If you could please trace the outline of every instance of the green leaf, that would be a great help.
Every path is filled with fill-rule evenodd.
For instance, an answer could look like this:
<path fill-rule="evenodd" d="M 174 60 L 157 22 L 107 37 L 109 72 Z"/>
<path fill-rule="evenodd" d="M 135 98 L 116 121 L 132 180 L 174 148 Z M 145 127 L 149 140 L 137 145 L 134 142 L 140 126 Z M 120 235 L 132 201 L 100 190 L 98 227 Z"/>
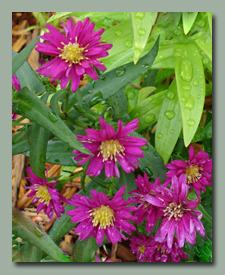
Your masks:
<path fill-rule="evenodd" d="M 128 109 L 127 98 L 125 93 L 123 89 L 122 89 L 117 93 L 112 96 L 113 97 L 108 98 L 109 103 L 112 107 L 112 110 L 110 110 L 112 114 L 113 118 L 113 120 L 118 121 L 119 119 L 128 121 L 129 119 L 128 113 Z"/>
<path fill-rule="evenodd" d="M 18 69 L 19 69 L 29 56 L 31 52 L 35 46 L 36 42 L 38 42 L 40 38 L 41 37 L 38 37 L 31 42 L 17 55 L 12 58 L 12 75 L 14 75 Z"/>
<path fill-rule="evenodd" d="M 144 87 L 146 88 L 141 88 L 143 89 L 139 90 L 138 96 L 137 103 L 138 104 L 140 103 L 145 99 L 152 93 L 157 89 L 154 87 Z"/>
<path fill-rule="evenodd" d="M 46 13 L 42 12 L 32 12 L 32 13 L 39 23 L 42 28 L 44 28 L 46 24 L 47 19 L 48 19 L 46 15 Z"/>
<path fill-rule="evenodd" d="M 127 186 L 124 193 L 124 197 L 125 201 L 127 201 L 129 197 L 133 196 L 132 195 L 127 193 L 135 189 L 137 189 L 137 187 L 134 180 L 135 180 L 135 178 L 134 173 L 126 173 L 120 166 L 119 170 L 120 174 L 120 178 L 118 179 L 118 183 L 115 185 L 119 186 L 117 188 L 118 190 L 123 186 L 126 184 L 127 184 Z"/>
<path fill-rule="evenodd" d="M 47 22 L 48 23 L 52 22 L 56 20 L 61 19 L 64 17 L 66 17 L 74 12 L 56 12 L 56 14 L 50 17 Z"/>
<path fill-rule="evenodd" d="M 193 138 L 198 127 L 202 114 L 204 104 L 205 96 L 205 89 L 204 72 L 201 58 L 197 47 L 195 43 L 189 43 L 185 44 L 177 44 L 176 47 L 174 57 L 175 55 L 175 71 L 178 95 L 181 111 L 182 120 L 183 124 L 183 128 L 184 142 L 186 147 L 189 145 Z"/>
<path fill-rule="evenodd" d="M 157 122 L 163 100 L 167 91 L 166 90 L 153 95 L 152 95 L 148 97 L 138 104 L 136 106 L 131 112 L 130 114 L 130 118 L 133 119 L 139 118 L 140 119 L 138 131 L 140 131 L 148 127 Z"/>
<path fill-rule="evenodd" d="M 141 56 L 141 54 L 143 51 L 145 47 L 152 28 L 155 22 L 158 13 L 156 12 L 131 12 L 132 25 L 133 29 L 133 58 L 134 64 L 136 64 Z"/>
<path fill-rule="evenodd" d="M 35 72 L 31 68 L 27 61 L 25 61 L 19 69 L 15 73 L 18 80 L 21 88 L 26 87 L 31 91 L 35 93 L 41 93 L 45 91 L 45 87 L 44 86 L 40 80 Z M 17 56 L 19 54 L 13 51 L 12 50 L 12 54 L 13 58 Z"/>
<path fill-rule="evenodd" d="M 174 69 L 174 44 L 170 41 L 162 41 L 164 42 L 160 43 L 160 47 L 158 53 L 158 54 L 152 66 L 152 69 Z"/>
<path fill-rule="evenodd" d="M 63 254 L 61 250 L 51 239 L 48 235 L 29 218 L 24 214 L 22 212 L 15 208 L 13 208 L 12 213 L 12 231 L 23 239 L 34 245 L 39 248 L 43 251 L 48 255 L 58 262 L 69 262 L 68 258 L 64 255 Z"/>
<path fill-rule="evenodd" d="M 52 110 L 59 116 L 60 114 L 59 106 L 58 105 L 58 101 L 65 97 L 68 93 L 70 91 L 64 90 L 60 90 L 56 92 L 51 99 L 50 104 Z"/>
<path fill-rule="evenodd" d="M 26 88 L 22 88 L 17 95 L 17 100 L 16 98 L 17 103 L 12 106 L 15 112 L 20 114 L 26 117 L 35 122 L 58 137 L 61 140 L 66 143 L 73 148 L 81 152 L 86 154 L 90 154 L 89 150 L 88 150 L 78 141 L 76 137 L 73 133 L 56 114 L 52 112 L 50 108 L 48 108 L 45 104 Z"/>
<path fill-rule="evenodd" d="M 177 92 L 176 81 L 174 79 L 168 90 L 162 104 L 156 129 L 155 140 L 155 147 L 157 151 L 163 160 L 165 165 L 167 163 L 179 137 L 182 127 L 181 114 L 180 109 Z"/>
<path fill-rule="evenodd" d="M 12 155 L 20 154 L 25 152 L 29 150 L 30 149 L 27 138 L 28 138 L 29 135 L 27 130 L 23 130 L 25 131 L 20 131 L 20 132 L 12 136 Z M 29 128 L 29 132 L 31 129 L 32 128 Z"/>
<path fill-rule="evenodd" d="M 149 68 L 152 64 L 157 54 L 158 48 L 159 38 L 154 46 L 148 54 L 140 59 L 138 63 L 135 65 L 132 63 L 127 64 L 113 70 L 101 76 L 100 79 L 90 82 L 80 89 L 80 92 L 83 98 L 83 105 L 90 107 L 106 99 L 115 94 L 121 89 L 125 87 L 135 79 L 145 73 Z M 69 110 L 76 102 L 76 97 L 74 94 L 69 97 Z"/>
<path fill-rule="evenodd" d="M 162 159 L 161 158 L 158 153 L 152 145 L 148 142 L 149 143 L 145 146 L 140 149 L 142 149 L 144 154 L 144 158 L 140 158 L 139 160 L 139 164 L 142 171 L 147 173 L 147 174 L 151 179 L 156 180 L 157 176 L 161 178 L 161 183 L 163 183 L 165 178 L 165 174 L 167 171 Z M 135 132 L 134 132 L 130 135 L 133 136 L 138 137 L 143 139 L 143 136 Z"/>
<path fill-rule="evenodd" d="M 25 262 L 40 262 L 44 254 L 42 250 L 41 250 L 37 247 L 28 242 L 26 242 L 22 249 L 21 254 L 24 263 Z"/>
<path fill-rule="evenodd" d="M 207 12 L 206 15 L 207 13 L 209 27 L 211 35 L 212 37 L 212 12 Z"/>
<path fill-rule="evenodd" d="M 85 239 L 82 241 L 77 240 L 74 245 L 73 248 L 72 256 L 73 258 L 73 262 L 92 262 L 94 259 L 96 250 L 97 250 L 99 246 L 97 245 L 96 240 L 96 239 L 91 236 L 87 239 Z"/>
<path fill-rule="evenodd" d="M 182 12 L 183 27 L 184 31 L 185 34 L 189 34 L 188 33 L 191 29 L 192 25 L 193 25 L 198 13 L 199 12 Z"/>
<path fill-rule="evenodd" d="M 130 113 L 132 109 L 136 106 L 138 98 L 139 93 L 139 89 L 133 86 L 133 85 L 140 86 L 141 76 L 140 76 L 131 83 L 124 88 L 125 93 L 126 93 L 128 108 L 128 112 Z"/>
<path fill-rule="evenodd" d="M 50 133 L 48 130 L 33 122 L 32 126 L 31 135 L 30 156 L 30 165 L 31 169 L 35 175 L 41 178 L 45 178 L 45 168 L 46 154 L 47 144 L 50 137 Z M 44 104 L 47 101 L 49 93 L 47 93 L 42 96 L 41 100 Z"/>
<path fill-rule="evenodd" d="M 194 38 L 195 42 L 202 51 L 204 51 L 204 52 L 210 61 L 211 63 L 212 61 L 212 38 L 206 34 L 202 33 L 199 33 L 194 36 L 193 35 L 193 40 Z"/>

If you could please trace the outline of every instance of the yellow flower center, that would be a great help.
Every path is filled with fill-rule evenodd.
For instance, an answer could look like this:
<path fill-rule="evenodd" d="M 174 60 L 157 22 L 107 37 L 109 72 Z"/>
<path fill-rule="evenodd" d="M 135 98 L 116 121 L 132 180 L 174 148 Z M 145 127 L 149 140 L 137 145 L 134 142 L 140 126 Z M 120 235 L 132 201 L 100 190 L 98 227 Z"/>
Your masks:
<path fill-rule="evenodd" d="M 40 198 L 40 202 L 43 202 L 47 204 L 48 205 L 51 199 L 51 196 L 48 191 L 48 187 L 46 186 L 41 186 L 35 189 L 36 191 L 36 197 Z"/>
<path fill-rule="evenodd" d="M 173 216 L 177 222 L 178 217 L 179 218 L 182 218 L 185 209 L 183 208 L 182 204 L 177 205 L 175 202 L 173 202 L 169 204 L 169 207 L 168 205 L 164 211 L 163 209 L 164 215 L 165 216 L 169 216 L 169 221 Z"/>
<path fill-rule="evenodd" d="M 112 209 L 108 206 L 101 205 L 101 207 L 98 207 L 89 211 L 91 212 L 90 216 L 93 216 L 93 221 L 92 219 L 93 226 L 97 226 L 99 223 L 99 229 L 106 229 L 106 226 L 112 226 L 114 225 L 113 221 L 115 220 L 114 215 L 114 213 Z"/>
<path fill-rule="evenodd" d="M 138 249 L 139 252 L 144 253 L 146 248 L 144 245 L 141 245 Z"/>
<path fill-rule="evenodd" d="M 199 170 L 203 170 L 202 168 L 194 165 L 191 165 L 190 167 L 186 169 L 185 173 L 187 180 L 188 184 L 191 184 L 193 182 L 197 182 L 201 177 L 201 173 L 199 173 Z"/>
<path fill-rule="evenodd" d="M 108 140 L 101 142 L 101 144 L 98 150 L 101 151 L 98 153 L 98 157 L 101 153 L 102 154 L 103 160 L 103 162 L 108 160 L 110 157 L 110 161 L 111 160 L 115 159 L 117 154 L 122 157 L 123 157 L 125 148 L 120 144 L 118 140 L 116 140 L 110 139 L 112 140 Z"/>
<path fill-rule="evenodd" d="M 73 63 L 80 64 L 81 59 L 86 59 L 86 58 L 83 54 L 84 50 L 85 52 L 85 47 L 81 47 L 80 48 L 79 43 L 73 43 L 69 42 L 66 46 L 63 42 L 61 43 L 65 46 L 64 47 L 63 49 L 59 48 L 57 48 L 63 52 L 58 56 L 61 57 L 63 59 L 65 59 L 65 61 L 70 63 L 70 67 Z"/>

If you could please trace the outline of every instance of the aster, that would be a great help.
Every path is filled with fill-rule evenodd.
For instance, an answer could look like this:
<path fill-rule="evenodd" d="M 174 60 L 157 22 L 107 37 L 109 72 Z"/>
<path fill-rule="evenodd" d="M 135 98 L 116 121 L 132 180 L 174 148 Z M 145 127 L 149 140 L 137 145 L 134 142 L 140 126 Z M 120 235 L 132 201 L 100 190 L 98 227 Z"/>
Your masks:
<path fill-rule="evenodd" d="M 130 249 L 133 254 L 136 254 L 136 257 L 139 262 L 143 262 L 147 260 L 150 255 L 152 249 L 150 243 L 151 245 L 151 237 L 146 236 L 148 235 L 138 233 L 138 236 L 132 236 L 130 239 L 131 243 L 129 244 L 131 248 L 132 249 Z"/>
<path fill-rule="evenodd" d="M 104 31 L 104 27 L 96 32 L 94 30 L 95 24 L 90 22 L 90 18 L 86 18 L 84 22 L 78 21 L 74 27 L 72 20 L 67 20 L 67 26 L 61 23 L 63 25 L 65 32 L 65 36 L 50 24 L 45 24 L 51 33 L 45 33 L 41 38 L 48 43 L 37 42 L 36 50 L 47 55 L 55 56 L 55 58 L 40 67 L 37 71 L 40 75 L 44 75 L 46 77 L 51 76 L 52 81 L 59 79 L 62 89 L 65 89 L 70 79 L 71 79 L 71 91 L 75 93 L 84 74 L 88 74 L 93 79 L 97 79 L 99 78 L 94 69 L 93 66 L 101 70 L 106 70 L 106 67 L 98 59 L 108 56 L 108 50 L 112 48 L 112 44 L 107 44 L 99 41 Z"/>
<path fill-rule="evenodd" d="M 60 220 L 61 216 L 61 213 L 65 212 L 64 208 L 61 203 L 61 201 L 63 202 L 67 202 L 67 201 L 59 192 L 55 187 L 57 183 L 56 179 L 50 183 L 47 179 L 43 179 L 36 176 L 32 171 L 30 167 L 28 167 L 26 171 L 30 174 L 31 178 L 27 177 L 25 179 L 33 184 L 31 186 L 27 186 L 23 187 L 26 189 L 30 189 L 32 191 L 26 196 L 29 197 L 34 197 L 34 198 L 31 203 L 35 203 L 39 201 L 39 203 L 37 209 L 37 213 L 39 213 L 42 209 L 47 214 L 50 220 L 53 218 L 53 215 L 54 211 L 56 215 Z"/>
<path fill-rule="evenodd" d="M 89 129 L 85 130 L 87 134 L 86 136 L 77 135 L 77 139 L 83 143 L 83 145 L 94 155 L 86 155 L 74 149 L 73 153 L 78 155 L 73 159 L 77 160 L 84 159 L 80 161 L 79 160 L 78 165 L 81 165 L 91 159 L 89 166 L 85 174 L 96 177 L 100 174 L 104 166 L 105 168 L 105 174 L 107 178 L 113 177 L 120 177 L 120 175 L 116 160 L 118 161 L 125 172 L 128 173 L 135 170 L 138 166 L 138 158 L 144 158 L 143 151 L 139 148 L 147 144 L 147 142 L 145 139 L 134 137 L 126 136 L 138 128 L 139 119 L 131 120 L 124 128 L 121 120 L 118 121 L 118 128 L 116 132 L 112 126 L 107 124 L 104 119 L 100 116 L 100 122 L 101 130 Z"/>
<path fill-rule="evenodd" d="M 166 173 L 167 179 L 166 177 L 166 181 L 169 185 L 171 179 L 174 175 L 179 176 L 184 173 L 186 176 L 187 181 L 186 182 L 189 186 L 193 186 L 197 195 L 199 196 L 202 189 L 203 192 L 207 191 L 206 190 L 206 185 L 212 185 L 211 181 L 212 179 L 212 173 L 211 175 L 212 167 L 212 159 L 209 159 L 209 154 L 203 151 L 204 150 L 199 151 L 195 156 L 194 154 L 194 150 L 192 146 L 190 146 L 189 149 L 189 158 L 187 161 L 179 160 L 175 160 L 165 166 L 170 170 L 170 171 Z"/>
<path fill-rule="evenodd" d="M 157 198 L 150 196 L 150 195 L 145 197 L 146 200 L 156 206 L 160 207 L 164 214 L 162 221 L 155 236 L 155 240 L 161 243 L 167 240 L 167 244 L 170 249 L 172 247 L 175 231 L 176 231 L 178 243 L 179 247 L 183 247 L 185 239 L 189 243 L 194 244 L 196 236 L 196 231 L 200 233 L 200 235 L 204 236 L 205 232 L 204 228 L 200 220 L 202 217 L 202 213 L 195 209 L 200 203 L 200 197 L 196 199 L 192 200 L 187 200 L 188 185 L 185 184 L 186 180 L 185 174 L 183 174 L 178 178 L 175 176 L 172 177 L 172 187 L 173 191 L 164 187 L 160 187 L 161 189 L 160 194 L 157 194 Z"/>
<path fill-rule="evenodd" d="M 133 220 L 133 216 L 128 212 L 133 210 L 133 207 L 127 207 L 131 203 L 129 199 L 126 202 L 122 196 L 124 192 L 127 185 L 125 185 L 119 189 L 119 190 L 113 198 L 108 197 L 102 192 L 99 193 L 95 190 L 91 190 L 90 194 L 91 194 L 92 199 L 75 193 L 69 201 L 68 199 L 68 203 L 78 208 L 71 210 L 67 212 L 67 215 L 71 216 L 71 222 L 76 223 L 81 222 L 76 228 L 74 233 L 79 235 L 79 240 L 81 241 L 88 238 L 92 236 L 96 239 L 98 246 L 102 243 L 104 235 L 105 234 L 109 242 L 116 244 L 117 241 L 121 242 L 121 238 L 125 240 L 128 239 L 120 232 L 123 231 L 130 235 L 131 235 L 132 231 L 137 229 L 130 223 L 126 220 Z"/>
<path fill-rule="evenodd" d="M 163 215 L 163 213 L 160 208 L 146 201 L 145 197 L 149 195 L 150 195 L 154 198 L 157 192 L 157 189 L 160 185 L 160 178 L 157 178 L 156 181 L 150 184 L 146 173 L 144 173 L 144 178 L 140 175 L 137 176 L 137 179 L 135 179 L 135 182 L 138 188 L 137 190 L 133 190 L 129 193 L 135 196 L 132 197 L 134 203 L 138 204 L 133 212 L 134 218 L 135 216 L 135 221 L 138 225 L 141 224 L 147 217 L 146 226 L 146 230 L 147 232 L 152 231 L 154 226 L 159 218 Z"/>
<path fill-rule="evenodd" d="M 13 74 L 12 79 L 12 84 L 14 88 L 18 91 L 22 90 L 21 89 L 19 82 L 15 74 L 14 76 Z M 16 120 L 17 116 L 17 115 L 13 110 L 12 113 L 12 119 L 15 120 Z"/>

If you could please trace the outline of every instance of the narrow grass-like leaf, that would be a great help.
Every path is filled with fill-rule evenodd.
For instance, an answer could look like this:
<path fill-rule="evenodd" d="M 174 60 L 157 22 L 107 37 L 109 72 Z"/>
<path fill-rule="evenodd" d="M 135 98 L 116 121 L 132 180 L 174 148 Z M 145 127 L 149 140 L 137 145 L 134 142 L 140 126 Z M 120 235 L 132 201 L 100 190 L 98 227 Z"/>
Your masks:
<path fill-rule="evenodd" d="M 63 254 L 61 250 L 51 239 L 43 230 L 39 227 L 28 217 L 16 208 L 13 208 L 12 213 L 12 231 L 14 232 L 23 239 L 36 246 L 42 250 L 48 255 L 58 262 L 69 262 L 69 259 L 64 255 Z"/>
<path fill-rule="evenodd" d="M 174 45 L 172 42 L 168 41 L 163 41 L 160 46 L 157 57 L 156 58 L 152 66 L 152 69 L 174 69 Z"/>
<path fill-rule="evenodd" d="M 130 118 L 133 119 L 139 118 L 140 119 L 138 131 L 140 131 L 144 129 L 157 122 L 162 103 L 166 93 L 166 90 L 153 95 L 152 95 L 145 99 L 141 102 L 134 108 L 130 114 Z"/>
<path fill-rule="evenodd" d="M 208 22 L 211 35 L 212 37 L 212 12 L 207 12 Z"/>
<path fill-rule="evenodd" d="M 141 88 L 143 89 L 139 90 L 137 104 L 141 103 L 143 100 L 147 98 L 150 94 L 154 92 L 156 88 L 154 87 L 144 87 L 146 88 Z"/>
<path fill-rule="evenodd" d="M 31 135 L 30 156 L 29 154 L 30 160 L 30 165 L 31 169 L 35 175 L 41 178 L 45 178 L 45 168 L 46 154 L 47 144 L 50 137 L 50 132 L 46 129 L 42 127 L 38 124 L 34 122 L 33 122 L 32 126 Z M 48 92 L 42 96 L 41 100 L 44 104 L 47 101 L 49 93 Z"/>
<path fill-rule="evenodd" d="M 27 139 L 28 137 L 28 132 L 26 129 L 25 131 L 21 131 L 18 133 L 12 136 L 12 155 L 20 154 L 25 152 L 29 150 L 30 149 L 29 144 Z"/>
<path fill-rule="evenodd" d="M 40 38 L 41 37 L 37 37 L 31 42 L 17 55 L 12 58 L 12 75 L 14 75 L 18 69 L 19 69 L 29 56 L 31 52 L 35 46 L 36 42 L 38 42 Z"/>
<path fill-rule="evenodd" d="M 97 245 L 96 240 L 96 239 L 91 236 L 91 237 L 82 241 L 77 240 L 73 247 L 72 255 L 73 259 L 73 262 L 90 262 L 94 260 L 96 250 L 97 250 L 99 246 Z"/>
<path fill-rule="evenodd" d="M 52 16 L 48 19 L 47 23 L 49 23 L 62 18 L 67 16 L 73 13 L 74 12 L 56 12 L 56 14 Z"/>
<path fill-rule="evenodd" d="M 40 80 L 35 72 L 31 68 L 27 61 L 25 61 L 22 65 L 16 72 L 16 76 L 18 79 L 21 88 L 26 87 L 31 91 L 35 93 L 41 93 L 45 91 L 45 87 L 44 86 Z M 13 58 L 17 56 L 19 54 L 12 50 L 12 54 Z"/>
<path fill-rule="evenodd" d="M 175 70 L 177 89 L 178 95 L 181 111 L 183 126 L 184 143 L 187 148 L 194 136 L 199 124 L 202 114 L 204 104 L 205 94 L 205 89 L 204 72 L 201 58 L 198 49 L 197 45 L 194 43 L 189 43 L 185 44 L 177 44 L 175 52 Z"/>
<path fill-rule="evenodd" d="M 212 63 L 212 39 L 211 37 L 204 33 L 200 33 L 193 36 L 193 38 L 195 41 L 195 42 L 202 51 L 204 51 L 207 56 Z"/>
<path fill-rule="evenodd" d="M 176 84 L 176 80 L 173 81 L 168 90 L 162 104 L 156 129 L 155 138 L 155 147 L 157 151 L 163 160 L 165 165 L 167 163 L 179 137 L 182 128 L 182 124 L 180 108 L 178 98 Z"/>
<path fill-rule="evenodd" d="M 90 154 L 89 150 L 88 150 L 78 141 L 76 137 L 73 133 L 56 114 L 52 112 L 50 108 L 49 108 L 38 98 L 26 88 L 22 88 L 17 95 L 16 102 L 13 106 L 15 112 L 24 116 L 35 122 L 44 128 L 49 131 L 73 148 L 77 150 L 86 154 Z"/>
<path fill-rule="evenodd" d="M 139 160 L 139 164 L 142 171 L 147 173 L 150 178 L 154 180 L 158 177 L 162 178 L 161 179 L 161 183 L 163 183 L 165 178 L 165 174 L 167 171 L 162 159 L 161 158 L 158 153 L 152 145 L 148 142 L 149 143 L 145 146 L 140 149 L 142 149 L 144 154 L 144 158 L 140 158 Z M 133 132 L 132 135 L 133 136 L 141 138 L 143 138 L 144 137 L 136 132 Z"/>
<path fill-rule="evenodd" d="M 158 13 L 156 12 L 131 12 L 132 25 L 133 29 L 133 58 L 134 64 L 136 64 L 140 57 L 142 52 L 145 47 L 152 28 L 154 24 Z"/>
<path fill-rule="evenodd" d="M 119 119 L 123 120 L 124 119 L 128 121 L 129 120 L 128 113 L 128 107 L 126 93 L 125 95 L 124 89 L 122 89 L 117 93 L 113 95 L 113 96 L 108 99 L 109 103 L 112 107 L 113 111 L 112 112 L 113 120 L 118 121 Z"/>
<path fill-rule="evenodd" d="M 183 29 L 185 34 L 187 34 L 191 29 L 192 25 L 193 25 L 198 13 L 199 12 L 182 12 L 182 13 Z"/>
<path fill-rule="evenodd" d="M 32 243 L 26 242 L 21 252 L 21 257 L 22 255 L 23 262 L 40 262 L 44 254 L 44 252 L 36 246 L 31 244 Z"/>

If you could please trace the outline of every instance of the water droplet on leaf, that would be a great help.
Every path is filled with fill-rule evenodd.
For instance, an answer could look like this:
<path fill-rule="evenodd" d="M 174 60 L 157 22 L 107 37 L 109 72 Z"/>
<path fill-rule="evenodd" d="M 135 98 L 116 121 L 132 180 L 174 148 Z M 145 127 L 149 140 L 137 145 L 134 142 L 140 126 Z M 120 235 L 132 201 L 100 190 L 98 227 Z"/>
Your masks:
<path fill-rule="evenodd" d="M 52 122 L 56 122 L 58 119 L 57 115 L 53 112 L 50 112 L 48 115 L 48 116 Z"/>
<path fill-rule="evenodd" d="M 173 119 L 175 116 L 175 112 L 171 110 L 170 111 L 166 111 L 164 114 L 169 120 Z"/>
<path fill-rule="evenodd" d="M 155 114 L 151 113 L 151 114 L 145 116 L 144 121 L 147 123 L 153 122 L 154 121 L 156 117 L 155 118 Z"/>
<path fill-rule="evenodd" d="M 187 59 L 182 59 L 180 63 L 180 75 L 183 80 L 187 82 L 190 82 L 193 76 L 193 70 L 192 63 Z"/>
<path fill-rule="evenodd" d="M 38 226 L 37 225 L 34 229 L 34 233 L 35 231 L 36 236 L 41 237 L 42 237 L 44 233 L 40 227 Z"/>
<path fill-rule="evenodd" d="M 141 27 L 138 31 L 138 35 L 140 36 L 144 36 L 146 32 L 146 30 L 142 28 Z"/>
<path fill-rule="evenodd" d="M 168 91 L 166 95 L 167 98 L 171 100 L 175 97 L 175 95 L 172 91 Z"/>
<path fill-rule="evenodd" d="M 115 35 L 119 37 L 120 36 L 122 35 L 122 31 L 121 30 L 117 30 L 115 33 Z"/>
<path fill-rule="evenodd" d="M 145 14 L 145 12 L 137 12 L 136 15 L 137 18 L 142 19 L 144 18 Z"/>
<path fill-rule="evenodd" d="M 159 139 L 162 137 L 162 133 L 158 133 L 157 136 L 158 140 Z"/>
<path fill-rule="evenodd" d="M 191 127 L 192 126 L 194 126 L 195 122 L 195 120 L 191 119 L 190 119 L 187 121 L 187 125 Z"/>
<path fill-rule="evenodd" d="M 126 70 L 123 66 L 122 68 L 120 68 L 115 71 L 115 75 L 118 77 L 123 76 L 125 74 Z"/>

